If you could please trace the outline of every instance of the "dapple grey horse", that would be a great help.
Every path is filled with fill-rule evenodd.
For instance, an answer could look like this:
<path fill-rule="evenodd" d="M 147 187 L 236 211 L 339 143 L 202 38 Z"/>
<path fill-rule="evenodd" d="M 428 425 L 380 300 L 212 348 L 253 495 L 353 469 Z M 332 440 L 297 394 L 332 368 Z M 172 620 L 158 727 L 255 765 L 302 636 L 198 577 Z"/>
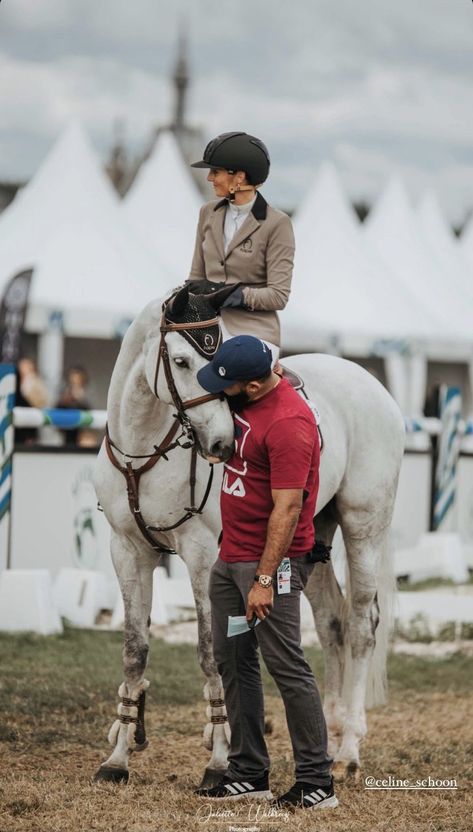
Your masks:
<path fill-rule="evenodd" d="M 160 559 L 152 541 L 175 550 L 187 565 L 194 594 L 198 621 L 198 656 L 206 680 L 204 689 L 208 722 L 204 731 L 204 744 L 211 752 L 202 783 L 214 784 L 226 769 L 229 735 L 221 682 L 212 651 L 208 586 L 210 569 L 217 555 L 220 528 L 219 491 L 224 465 L 215 466 L 216 474 L 204 512 L 188 512 L 190 450 L 184 447 L 194 439 L 199 455 L 195 471 L 197 503 L 205 493 L 209 463 L 225 462 L 233 447 L 233 421 L 226 400 L 196 401 L 204 395 L 195 375 L 208 359 L 193 346 L 199 323 L 213 319 L 228 293 L 227 289 L 201 297 L 196 311 L 195 296 L 185 287 L 170 300 L 151 302 L 128 328 L 113 372 L 108 397 L 108 428 L 113 446 L 100 448 L 95 477 L 98 498 L 112 529 L 111 552 L 124 601 L 125 619 L 123 662 L 124 680 L 119 689 L 118 717 L 108 735 L 114 750 L 95 775 L 98 780 L 127 781 L 130 753 L 145 749 L 144 708 L 153 572 Z M 291 356 L 285 363 L 304 378 L 307 392 L 320 411 L 323 443 L 316 521 L 317 540 L 329 545 L 340 526 L 346 554 L 347 578 L 344 596 L 330 562 L 316 564 L 305 592 L 311 604 L 325 663 L 325 689 L 324 706 L 335 776 L 359 775 L 359 743 L 366 733 L 365 706 L 370 695 L 373 704 L 383 701 L 388 620 L 385 604 L 390 594 L 389 534 L 404 443 L 404 425 L 399 409 L 384 387 L 358 364 L 325 354 Z M 120 467 L 135 470 L 156 453 L 160 460 L 139 477 L 139 496 L 128 493 Z M 184 442 L 168 441 L 176 421 L 176 404 L 195 403 L 183 413 Z M 168 532 L 149 532 L 146 540 L 130 508 L 138 505 L 141 522 L 156 529 L 174 527 L 187 513 L 188 519 Z M 161 444 L 171 448 L 164 456 L 154 450 Z M 158 359 L 164 345 L 168 366 Z"/>

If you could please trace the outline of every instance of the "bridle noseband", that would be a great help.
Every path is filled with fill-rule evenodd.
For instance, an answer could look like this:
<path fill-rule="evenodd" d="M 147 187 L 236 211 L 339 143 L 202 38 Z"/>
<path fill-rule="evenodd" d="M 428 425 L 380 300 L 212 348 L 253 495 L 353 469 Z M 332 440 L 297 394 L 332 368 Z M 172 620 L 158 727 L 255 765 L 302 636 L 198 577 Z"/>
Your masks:
<path fill-rule="evenodd" d="M 126 477 L 127 493 L 130 510 L 142 534 L 154 549 L 160 553 L 175 554 L 175 550 L 161 544 L 154 536 L 153 532 L 167 532 L 176 529 L 196 514 L 202 513 L 210 493 L 213 477 L 213 465 L 210 463 L 210 473 L 203 498 L 199 506 L 195 506 L 195 496 L 197 453 L 193 428 L 186 411 L 192 408 L 211 401 L 224 398 L 222 394 L 206 394 L 183 402 L 176 388 L 165 338 L 168 332 L 179 332 L 192 341 L 191 331 L 220 325 L 218 317 L 203 321 L 176 323 L 168 320 L 165 315 L 169 301 L 163 305 L 160 327 L 161 334 L 154 375 L 153 390 L 155 397 L 159 399 L 157 387 L 160 367 L 162 362 L 167 385 L 176 411 L 174 423 L 160 444 L 154 446 L 154 450 L 151 454 L 138 455 L 128 454 L 120 449 L 112 440 L 106 426 L 105 446 L 110 462 Z M 187 449 L 191 448 L 191 461 L 189 482 L 190 488 L 191 505 L 185 509 L 185 515 L 171 526 L 160 527 L 147 524 L 142 515 L 139 503 L 139 484 L 141 475 L 150 470 L 161 458 L 168 459 L 167 454 L 176 447 Z M 145 463 L 138 468 L 132 468 L 132 459 L 147 459 Z M 112 449 L 120 453 L 125 464 L 121 466 Z M 180 425 L 182 434 L 175 438 Z M 221 338 L 220 333 L 215 352 L 219 345 Z"/>

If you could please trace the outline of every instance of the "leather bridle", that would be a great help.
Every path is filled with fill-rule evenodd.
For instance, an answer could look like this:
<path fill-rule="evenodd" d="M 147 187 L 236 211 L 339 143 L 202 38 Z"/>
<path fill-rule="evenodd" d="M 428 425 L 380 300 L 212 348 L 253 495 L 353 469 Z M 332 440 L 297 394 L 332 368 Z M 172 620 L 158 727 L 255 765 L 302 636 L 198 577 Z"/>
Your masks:
<path fill-rule="evenodd" d="M 153 390 L 156 398 L 159 398 L 157 390 L 158 377 L 161 362 L 162 362 L 168 388 L 177 411 L 178 418 L 182 425 L 186 425 L 189 421 L 185 411 L 200 405 L 216 399 L 222 400 L 222 394 L 208 394 L 188 400 L 187 402 L 183 402 L 177 390 L 172 373 L 165 337 L 168 332 L 187 332 L 194 329 L 201 329 L 219 325 L 219 319 L 218 317 L 205 321 L 187 323 L 177 323 L 166 321 L 164 308 L 162 315 L 160 330 L 161 336 L 157 359 L 153 385 Z"/>
<path fill-rule="evenodd" d="M 186 411 L 205 403 L 218 399 L 223 400 L 222 394 L 206 394 L 183 402 L 176 387 L 172 372 L 168 349 L 165 338 L 168 332 L 185 332 L 219 325 L 218 317 L 209 320 L 184 323 L 175 323 L 166 319 L 167 304 L 163 304 L 160 330 L 161 334 L 154 375 L 153 388 L 154 395 L 159 399 L 157 387 L 160 367 L 162 362 L 167 385 L 176 411 L 174 423 L 160 444 L 154 446 L 154 451 L 149 454 L 139 455 L 129 454 L 121 450 L 112 440 L 106 426 L 105 447 L 111 463 L 122 473 L 126 480 L 129 508 L 142 534 L 153 549 L 161 553 L 176 554 L 175 550 L 160 543 L 153 535 L 158 532 L 164 533 L 176 529 L 196 514 L 202 514 L 209 496 L 213 479 L 213 467 L 211 463 L 207 484 L 203 498 L 198 507 L 195 503 L 195 497 L 197 454 L 194 431 Z M 167 454 L 176 447 L 191 449 L 191 460 L 189 480 L 190 490 L 190 506 L 184 509 L 185 513 L 177 522 L 167 527 L 149 525 L 143 518 L 139 502 L 139 485 L 141 476 L 152 468 L 161 458 L 168 459 Z M 133 468 L 131 459 L 147 459 L 145 463 L 137 468 Z M 119 463 L 112 449 L 121 454 L 125 465 Z M 180 426 L 182 432 L 176 437 Z"/>

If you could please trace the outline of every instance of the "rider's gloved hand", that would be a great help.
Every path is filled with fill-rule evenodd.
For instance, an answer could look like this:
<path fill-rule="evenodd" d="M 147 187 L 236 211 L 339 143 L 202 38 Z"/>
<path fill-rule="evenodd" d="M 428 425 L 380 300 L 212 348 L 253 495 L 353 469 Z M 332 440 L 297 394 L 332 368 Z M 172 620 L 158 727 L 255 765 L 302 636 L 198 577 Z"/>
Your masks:
<path fill-rule="evenodd" d="M 235 287 L 235 289 L 224 302 L 221 308 L 226 308 L 230 307 L 235 308 L 247 308 L 244 299 L 242 286 Z"/>
<path fill-rule="evenodd" d="M 186 285 L 191 293 L 200 295 L 212 293 L 224 288 L 226 284 L 222 281 L 223 282 L 212 282 L 205 279 L 200 280 L 190 280 L 186 281 Z"/>

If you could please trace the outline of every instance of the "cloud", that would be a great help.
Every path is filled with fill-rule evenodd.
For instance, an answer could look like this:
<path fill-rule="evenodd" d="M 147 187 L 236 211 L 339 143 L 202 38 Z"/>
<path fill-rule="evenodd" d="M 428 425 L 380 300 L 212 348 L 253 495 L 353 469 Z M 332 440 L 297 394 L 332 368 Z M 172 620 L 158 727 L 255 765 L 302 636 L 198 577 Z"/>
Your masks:
<path fill-rule="evenodd" d="M 103 154 L 116 117 L 125 119 L 133 149 L 142 146 L 155 123 L 170 120 L 171 92 L 168 77 L 174 64 L 179 20 L 188 20 L 193 78 L 189 101 L 193 122 L 202 125 L 206 138 L 224 130 L 242 128 L 261 135 L 269 144 L 274 164 L 267 192 L 283 206 L 295 205 L 322 158 L 339 158 L 348 187 L 372 192 L 395 166 L 405 171 L 417 183 L 435 179 L 452 212 L 463 210 L 469 188 L 459 188 L 457 206 L 447 175 L 458 184 L 461 171 L 469 184 L 473 167 L 471 79 L 473 68 L 473 5 L 439 1 L 363 0 L 361 14 L 359 0 L 303 0 L 282 4 L 269 0 L 138 0 L 80 0 L 40 0 L 3 0 L 0 9 L 0 71 L 5 82 L 0 92 L 2 118 L 0 176 L 25 175 L 33 171 L 44 149 L 71 116 L 81 118 Z M 13 152 L 11 136 L 20 137 Z"/>

